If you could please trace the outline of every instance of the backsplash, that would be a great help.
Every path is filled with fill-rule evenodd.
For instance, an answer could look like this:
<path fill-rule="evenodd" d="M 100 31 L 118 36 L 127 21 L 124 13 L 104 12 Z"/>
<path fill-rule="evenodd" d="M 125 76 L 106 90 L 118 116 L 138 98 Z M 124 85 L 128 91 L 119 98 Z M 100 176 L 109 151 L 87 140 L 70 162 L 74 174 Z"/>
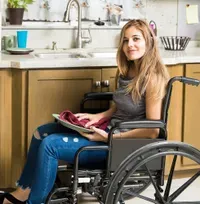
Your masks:
<path fill-rule="evenodd" d="M 25 25 L 23 29 L 28 30 L 28 37 L 27 46 L 31 48 L 51 48 L 52 46 L 52 42 L 55 41 L 58 49 L 61 48 L 74 48 L 75 46 L 75 42 L 77 34 L 77 30 L 69 28 L 69 26 L 67 27 L 64 23 L 63 25 L 56 28 L 48 28 L 44 29 L 44 27 L 52 27 L 50 26 L 45 26 L 41 24 L 41 27 L 30 26 L 26 27 Z M 118 43 L 119 36 L 121 29 L 120 27 L 115 28 L 112 29 L 108 28 L 108 26 L 100 29 L 95 26 L 90 26 L 92 30 L 90 30 L 92 38 L 92 42 L 83 46 L 86 48 L 96 48 L 94 47 L 101 48 L 112 48 L 117 47 Z M 2 35 L 16 35 L 16 27 L 8 29 L 8 28 L 4 29 L 3 27 L 2 31 Z M 82 30 L 83 32 L 83 36 L 88 36 L 88 30 L 83 28 Z M 18 29 L 22 30 L 22 27 Z M 85 26 L 83 27 L 87 27 L 89 26 Z"/>
<path fill-rule="evenodd" d="M 160 35 L 161 36 L 172 36 L 177 35 L 178 27 L 178 21 L 180 17 L 177 12 L 179 5 L 179 0 L 116 0 L 112 0 L 112 3 L 119 4 L 123 3 L 123 7 L 126 11 L 123 15 L 122 19 L 139 18 L 145 18 L 149 21 L 152 20 L 156 22 L 157 27 L 157 31 L 158 39 Z M 15 35 L 17 29 L 25 29 L 29 31 L 28 36 L 28 47 L 35 48 L 51 48 L 52 44 L 52 41 L 57 41 L 57 48 L 73 48 L 75 45 L 76 31 L 75 26 L 71 26 L 67 23 L 60 22 L 60 23 L 55 22 L 50 23 L 36 22 L 23 22 L 23 25 L 18 27 L 16 26 L 2 26 L 2 36 L 7 35 Z M 117 47 L 118 43 L 119 35 L 121 28 L 126 21 L 121 21 L 120 26 L 110 26 L 110 22 L 106 21 L 106 26 L 98 26 L 94 25 L 94 21 L 82 21 L 83 29 L 83 35 L 88 35 L 87 29 L 90 28 L 92 37 L 92 42 L 83 46 L 94 48 L 92 47 L 103 48 L 103 47 L 110 48 Z M 89 2 L 91 7 L 98 4 L 99 3 L 103 4 L 111 2 L 107 0 L 92 0 L 87 2 Z M 94 13 L 98 13 L 96 6 L 95 6 L 88 15 L 89 15 L 91 19 L 95 19 Z M 101 20 L 106 19 L 106 13 L 101 12 Z M 187 0 L 191 3 L 197 0 Z M 83 10 L 83 15 L 87 15 L 86 14 Z M 99 13 L 95 16 L 99 16 Z"/>

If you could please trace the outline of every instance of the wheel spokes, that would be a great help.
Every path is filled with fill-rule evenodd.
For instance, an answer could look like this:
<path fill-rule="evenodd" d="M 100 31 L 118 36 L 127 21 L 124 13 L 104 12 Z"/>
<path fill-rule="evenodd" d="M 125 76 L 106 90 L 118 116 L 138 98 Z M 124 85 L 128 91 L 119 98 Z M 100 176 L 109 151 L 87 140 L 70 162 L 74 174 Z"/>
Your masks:
<path fill-rule="evenodd" d="M 200 171 L 199 171 L 194 175 L 186 182 L 179 188 L 171 195 L 169 197 L 167 201 L 168 202 L 170 203 L 176 199 L 185 189 L 197 179 L 200 175 Z"/>
<path fill-rule="evenodd" d="M 130 192 L 126 192 L 126 193 L 131 195 L 142 199 L 156 204 L 161 204 L 159 202 L 155 200 L 145 196 L 141 195 L 137 193 L 132 192 L 128 191 Z"/>
<path fill-rule="evenodd" d="M 164 200 L 166 201 L 168 198 L 171 188 L 172 181 L 175 167 L 177 159 L 177 155 L 175 155 L 172 162 L 171 167 L 171 168 L 167 182 L 167 183 L 164 195 Z"/>
<path fill-rule="evenodd" d="M 187 182 L 178 181 L 178 183 L 174 183 L 174 179 L 175 169 L 179 157 L 185 157 L 194 161 L 198 164 L 200 164 L 200 152 L 186 144 L 182 143 L 163 143 L 159 142 L 152 145 L 148 145 L 140 149 L 127 158 L 118 169 L 112 178 L 106 194 L 104 199 L 106 204 L 114 203 L 116 204 L 120 199 L 120 193 L 124 197 L 125 194 L 134 196 L 145 201 L 150 203 L 169 204 L 181 204 L 186 203 L 190 204 L 199 203 L 199 201 L 193 201 L 195 197 L 188 197 L 185 193 L 189 192 L 188 190 L 192 190 L 189 187 L 196 179 L 200 177 L 200 171 L 191 178 L 191 176 L 189 177 Z M 140 196 L 141 191 L 138 193 L 138 188 L 132 188 L 132 181 L 134 179 L 140 180 L 140 177 L 132 178 L 132 175 L 136 175 L 137 172 L 143 172 L 144 174 L 152 185 L 151 192 L 149 191 L 141 195 Z M 170 167 L 170 171 L 166 180 L 164 180 L 164 167 L 165 161 L 167 156 L 172 157 Z M 160 188 L 165 184 L 164 193 Z M 184 184 L 179 187 L 176 185 L 180 182 Z M 122 189 L 126 187 L 126 192 Z M 155 193 L 155 198 L 151 197 Z M 131 188 L 133 189 L 128 190 L 127 188 Z M 184 200 L 180 203 L 179 200 Z M 184 194 L 180 194 L 183 192 L 184 190 Z"/>
<path fill-rule="evenodd" d="M 157 186 L 157 185 L 154 180 L 150 171 L 146 165 L 145 163 L 144 166 L 145 167 L 147 171 L 151 181 L 153 185 L 156 192 L 156 195 L 160 201 L 164 204 L 165 204 L 165 202 Z"/>

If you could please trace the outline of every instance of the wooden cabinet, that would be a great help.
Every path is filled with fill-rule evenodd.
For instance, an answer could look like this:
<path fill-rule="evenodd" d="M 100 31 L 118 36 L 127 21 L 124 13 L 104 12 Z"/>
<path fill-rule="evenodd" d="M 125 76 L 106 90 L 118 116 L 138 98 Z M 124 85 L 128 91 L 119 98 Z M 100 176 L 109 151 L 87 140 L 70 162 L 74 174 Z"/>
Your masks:
<path fill-rule="evenodd" d="M 29 144 L 33 132 L 38 126 L 48 122 L 53 121 L 52 113 L 59 113 L 66 109 L 70 110 L 73 112 L 79 112 L 80 102 L 83 97 L 84 93 L 89 92 L 101 92 L 101 86 L 96 86 L 96 82 L 101 81 L 101 69 L 80 69 L 78 70 L 36 70 L 28 72 L 28 115 L 27 113 L 28 120 L 27 128 L 28 136 L 28 142 Z"/>
<path fill-rule="evenodd" d="M 33 131 L 40 125 L 48 122 L 53 121 L 52 113 L 59 113 L 66 109 L 70 110 L 75 113 L 79 111 L 80 107 L 80 102 L 86 92 L 100 92 L 103 90 L 107 91 L 114 89 L 114 80 L 116 68 L 108 69 L 93 68 L 91 69 L 84 69 L 62 70 L 36 70 L 28 71 L 28 90 L 27 101 L 28 105 L 27 118 L 28 123 L 27 125 L 28 141 L 28 145 L 32 136 Z M 108 82 L 108 86 L 102 84 L 106 81 Z"/>
<path fill-rule="evenodd" d="M 27 110 L 27 117 L 28 125 L 27 123 L 28 143 L 29 144 L 33 131 L 40 125 L 48 122 L 53 121 L 52 113 L 59 113 L 66 109 L 70 110 L 75 113 L 79 111 L 80 106 L 80 102 L 83 97 L 85 93 L 90 92 L 113 91 L 114 87 L 114 80 L 116 68 L 101 69 L 99 68 L 94 68 L 90 69 L 84 69 L 62 70 L 36 70 L 28 71 L 28 90 L 27 101 L 28 105 Z M 100 81 L 100 85 L 98 84 Z"/>
<path fill-rule="evenodd" d="M 32 135 L 35 129 L 41 125 L 53 121 L 52 113 L 59 113 L 64 110 L 68 109 L 75 113 L 75 112 L 79 112 L 81 99 L 85 93 L 90 92 L 113 91 L 115 78 L 116 68 L 89 68 L 91 69 L 84 68 L 79 69 L 70 69 L 26 70 L 13 70 L 13 92 L 13 137 L 16 137 L 17 142 L 13 144 L 12 148 L 13 150 L 13 165 L 12 180 L 13 184 L 19 176 L 22 170 Z M 102 81 L 108 81 L 107 85 Z"/>
<path fill-rule="evenodd" d="M 0 152 L 4 159 L 0 164 L 0 172 L 3 175 L 8 175 L 10 170 L 12 175 L 11 182 L 13 185 L 21 173 L 33 132 L 38 126 L 48 122 L 53 121 L 52 113 L 58 113 L 68 108 L 73 112 L 78 112 L 81 99 L 86 92 L 100 92 L 113 91 L 115 86 L 116 67 L 103 68 L 95 67 L 93 68 L 62 69 L 28 70 L 20 70 L 14 69 L 10 72 L 0 72 L 0 103 L 1 111 L 0 115 L 1 119 L 0 124 Z M 200 143 L 198 143 L 198 134 L 200 130 L 198 123 L 198 119 L 200 112 L 198 105 L 200 104 L 199 87 L 184 86 L 182 83 L 176 82 L 173 87 L 172 99 L 169 111 L 168 134 L 168 140 L 182 141 L 191 144 L 200 149 Z M 200 79 L 200 65 L 174 65 L 170 65 L 168 69 L 171 77 L 184 75 Z M 181 170 L 197 168 L 197 165 L 190 164 L 187 160 L 183 160 L 180 158 L 177 162 L 177 170 Z M 10 180 L 9 176 L 4 177 L 0 184 L 9 184 Z M 171 161 L 170 157 L 166 164 L 168 167 Z M 6 119 L 9 123 L 4 123 Z M 12 85 L 12 95 L 11 92 L 11 83 Z M 12 99 L 12 109 L 11 106 L 11 97 Z M 4 141 L 5 136 L 8 140 Z M 4 84 L 7 79 L 7 85 Z M 12 148 L 8 145 L 11 144 Z M 12 78 L 10 75 L 12 73 Z"/>
<path fill-rule="evenodd" d="M 13 140 L 12 145 L 12 176 L 12 186 L 15 187 L 15 183 L 19 177 L 22 171 L 23 166 L 26 158 L 27 146 L 27 100 L 28 102 L 27 95 L 27 81 L 28 77 L 27 76 L 28 72 L 25 70 L 13 69 L 12 72 L 12 125 L 12 136 Z"/>
<path fill-rule="evenodd" d="M 173 88 L 172 92 L 171 99 L 168 116 L 168 140 L 170 140 L 181 141 L 182 137 L 182 116 L 183 116 L 182 112 L 183 104 L 182 105 L 183 97 L 183 84 L 179 82 L 175 82 L 175 84 L 173 84 Z M 168 66 L 168 70 L 171 78 L 175 76 L 183 76 L 184 68 L 183 70 L 183 65 L 177 65 L 175 66 Z"/>
<path fill-rule="evenodd" d="M 199 122 L 200 110 L 198 107 L 200 103 L 200 87 L 196 87 L 189 85 L 185 85 L 182 83 L 176 82 L 173 87 L 172 98 L 169 111 L 168 126 L 168 140 L 181 141 L 185 143 L 190 144 L 200 150 L 200 142 L 199 138 L 200 128 Z M 183 65 L 171 66 L 169 68 L 169 72 L 171 77 L 176 76 L 183 76 L 195 78 L 200 79 L 200 64 L 189 64 L 184 67 Z M 189 159 L 185 158 L 178 157 L 176 168 L 177 171 L 190 170 L 199 168 L 199 165 L 198 165 Z M 168 170 L 171 163 L 171 158 L 168 158 L 166 164 Z"/>
<path fill-rule="evenodd" d="M 184 88 L 184 107 L 183 128 L 184 126 L 183 133 L 183 142 L 190 144 L 198 149 L 200 149 L 200 124 L 199 120 L 200 114 L 200 86 L 196 87 L 194 86 L 190 86 L 186 85 Z M 186 65 L 186 69 L 185 76 L 195 78 L 200 80 L 200 64 L 190 64 Z M 193 164 L 194 164 L 191 160 L 187 159 L 183 159 L 183 164 L 185 168 L 189 168 L 191 169 Z"/>
<path fill-rule="evenodd" d="M 175 82 L 173 85 L 173 89 L 172 92 L 170 105 L 168 113 L 168 122 L 167 126 L 168 132 L 168 140 L 175 141 L 182 141 L 182 123 L 183 111 L 182 113 L 183 105 L 183 84 L 179 82 Z M 171 78 L 175 76 L 183 76 L 184 72 L 184 66 L 182 65 L 172 65 L 167 67 Z M 173 157 L 167 157 L 166 166 L 166 172 L 164 173 L 168 174 Z M 182 167 L 181 159 L 179 156 L 176 165 L 176 170 L 180 170 Z"/>
<path fill-rule="evenodd" d="M 12 140 L 12 118 L 11 92 L 12 78 L 12 74 L 10 69 L 0 69 L 0 188 L 11 185 L 11 181 L 12 157 L 12 150 L 11 146 L 12 142 L 16 142 Z"/>
<path fill-rule="evenodd" d="M 102 86 L 102 92 L 113 91 L 115 90 L 115 80 L 117 68 L 116 67 L 114 68 L 103 68 L 102 71 L 102 78 L 101 76 L 102 80 L 101 78 Z M 108 82 L 108 85 L 105 84 Z"/>

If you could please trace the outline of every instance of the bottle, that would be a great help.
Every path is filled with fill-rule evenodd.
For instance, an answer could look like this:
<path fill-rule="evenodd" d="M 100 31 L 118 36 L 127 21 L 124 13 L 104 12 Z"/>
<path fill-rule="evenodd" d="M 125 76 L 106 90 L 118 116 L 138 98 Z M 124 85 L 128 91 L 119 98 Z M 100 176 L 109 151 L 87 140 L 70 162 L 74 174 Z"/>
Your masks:
<path fill-rule="evenodd" d="M 156 37 L 157 35 L 157 28 L 156 24 L 152 19 L 149 23 L 150 28 L 151 28 L 155 35 Z"/>

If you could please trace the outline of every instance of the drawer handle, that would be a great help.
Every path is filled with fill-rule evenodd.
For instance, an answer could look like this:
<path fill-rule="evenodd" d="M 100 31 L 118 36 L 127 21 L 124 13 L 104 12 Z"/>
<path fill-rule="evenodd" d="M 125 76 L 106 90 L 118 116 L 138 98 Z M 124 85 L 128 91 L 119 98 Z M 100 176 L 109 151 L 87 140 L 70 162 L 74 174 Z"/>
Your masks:
<path fill-rule="evenodd" d="M 95 83 L 95 87 L 100 87 L 101 86 L 101 82 L 100 81 L 96 81 Z"/>
<path fill-rule="evenodd" d="M 109 87 L 110 85 L 109 80 L 104 80 L 102 83 L 103 87 Z"/>

